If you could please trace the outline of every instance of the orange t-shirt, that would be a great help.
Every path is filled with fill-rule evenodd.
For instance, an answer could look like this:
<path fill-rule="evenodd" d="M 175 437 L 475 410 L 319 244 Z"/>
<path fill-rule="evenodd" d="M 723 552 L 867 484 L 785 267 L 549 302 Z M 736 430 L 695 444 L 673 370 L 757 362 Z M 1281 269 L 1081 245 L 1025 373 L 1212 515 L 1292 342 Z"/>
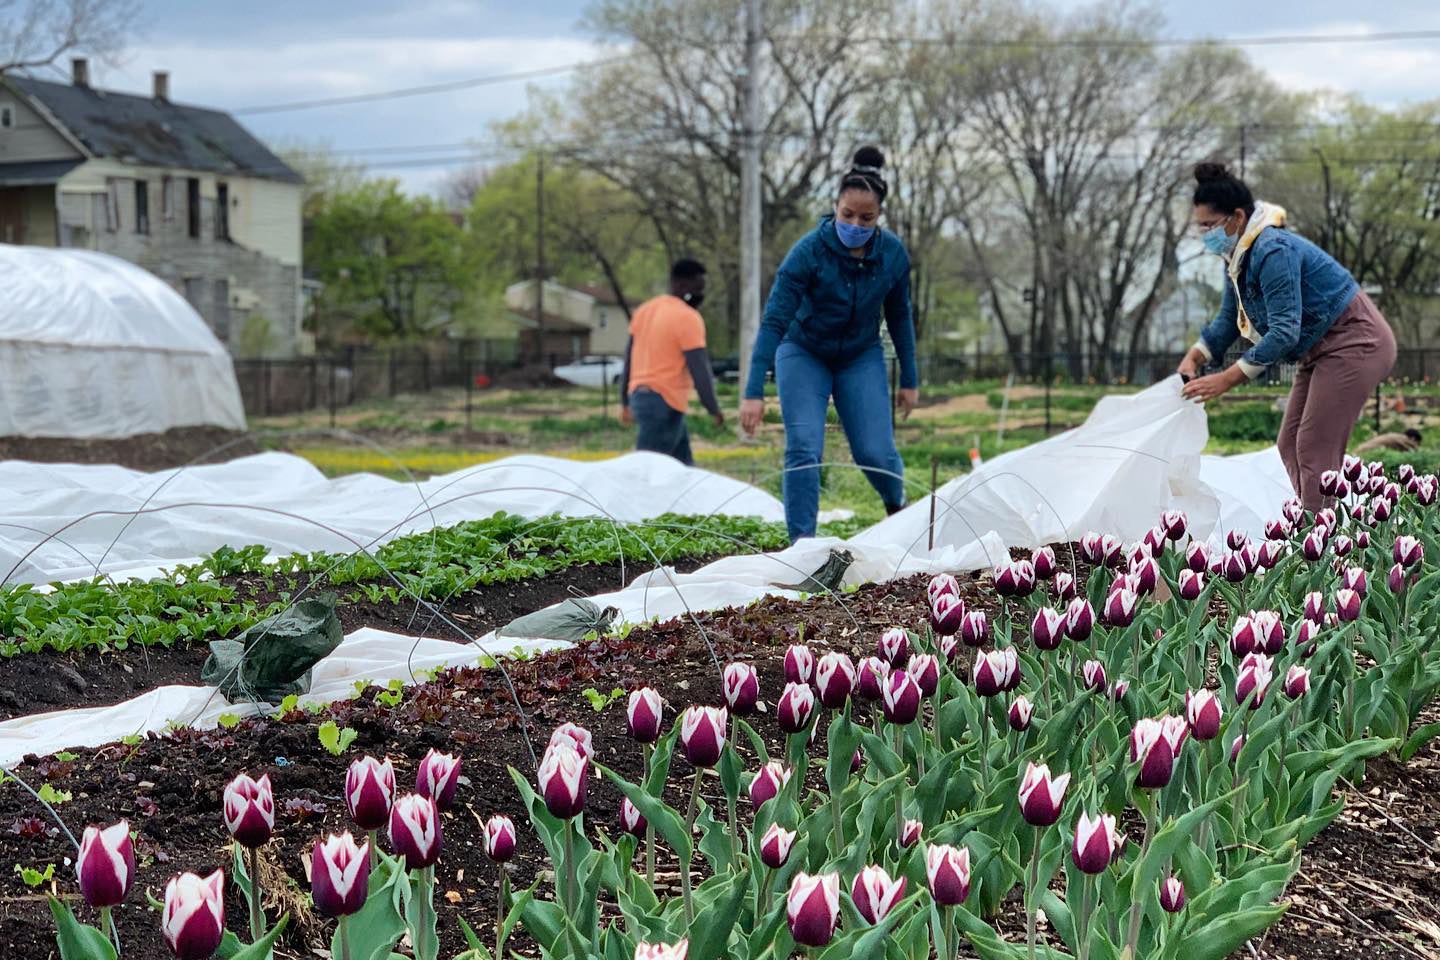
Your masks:
<path fill-rule="evenodd" d="M 705 325 L 701 313 L 674 295 L 663 295 L 649 300 L 636 309 L 630 324 L 632 339 L 629 388 L 632 392 L 639 387 L 647 387 L 661 396 L 670 408 L 684 413 L 688 407 L 693 381 L 684 358 L 684 352 L 706 347 Z"/>

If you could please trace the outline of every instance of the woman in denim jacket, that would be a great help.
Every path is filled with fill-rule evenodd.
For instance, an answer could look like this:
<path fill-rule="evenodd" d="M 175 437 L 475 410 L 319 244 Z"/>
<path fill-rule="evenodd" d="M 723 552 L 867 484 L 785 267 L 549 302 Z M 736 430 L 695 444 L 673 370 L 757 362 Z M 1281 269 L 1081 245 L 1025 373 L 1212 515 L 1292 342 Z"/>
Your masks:
<path fill-rule="evenodd" d="M 890 333 L 900 367 L 898 405 L 907 418 L 919 399 L 910 293 L 910 260 L 901 239 L 876 226 L 888 188 L 881 174 L 885 157 L 875 147 L 862 147 L 839 185 L 834 214 L 822 218 L 818 227 L 797 242 L 779 268 L 754 346 L 740 412 L 742 428 L 752 436 L 763 418 L 766 375 L 774 368 L 786 439 L 783 493 L 788 531 L 792 541 L 815 535 L 826 418 L 832 396 L 854 459 L 892 514 L 905 504 L 903 464 L 896 447 L 892 425 L 886 366 L 879 331 L 882 316 Z"/>
<path fill-rule="evenodd" d="M 1195 168 L 1194 221 L 1207 249 L 1227 263 L 1222 307 L 1180 364 L 1179 373 L 1189 378 L 1182 391 L 1186 397 L 1205 402 L 1259 376 L 1277 362 L 1298 364 L 1278 440 L 1279 452 L 1304 507 L 1312 512 L 1324 508 L 1326 499 L 1320 492 L 1320 474 L 1341 467 L 1348 440 L 1368 397 L 1393 368 L 1397 347 L 1388 323 L 1349 272 L 1315 244 L 1285 229 L 1285 210 L 1256 200 L 1247 186 L 1220 164 L 1200 164 Z M 1205 364 L 1219 360 L 1239 337 L 1250 344 L 1237 362 L 1219 373 L 1198 376 Z"/>

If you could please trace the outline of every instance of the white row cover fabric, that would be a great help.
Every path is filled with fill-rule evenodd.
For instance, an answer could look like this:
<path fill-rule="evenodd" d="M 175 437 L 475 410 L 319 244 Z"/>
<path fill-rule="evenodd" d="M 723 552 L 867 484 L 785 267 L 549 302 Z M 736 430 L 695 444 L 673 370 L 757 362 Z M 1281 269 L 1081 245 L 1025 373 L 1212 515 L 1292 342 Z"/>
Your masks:
<path fill-rule="evenodd" d="M 263 544 L 274 554 L 317 551 L 346 552 L 369 549 L 400 535 L 506 512 L 529 517 L 557 514 L 570 517 L 605 516 L 627 523 L 646 521 L 665 513 L 720 514 L 783 520 L 783 508 L 774 497 L 741 481 L 683 465 L 667 456 L 643 452 L 591 463 L 539 456 L 518 456 L 413 483 L 360 473 L 329 480 L 308 461 L 288 454 L 266 453 L 218 464 L 148 474 L 112 465 L 52 465 L 15 461 L 0 463 L 0 489 L 5 495 L 7 514 L 0 522 L 0 575 L 8 582 L 42 583 L 93 576 L 96 568 L 115 576 L 157 576 L 161 569 L 224 547 Z"/>
<path fill-rule="evenodd" d="M 129 262 L 98 252 L 0 245 L 0 408 L 0 436 L 118 438 L 188 426 L 211 425 L 237 430 L 246 428 L 243 408 L 229 352 L 185 299 L 158 277 Z"/>

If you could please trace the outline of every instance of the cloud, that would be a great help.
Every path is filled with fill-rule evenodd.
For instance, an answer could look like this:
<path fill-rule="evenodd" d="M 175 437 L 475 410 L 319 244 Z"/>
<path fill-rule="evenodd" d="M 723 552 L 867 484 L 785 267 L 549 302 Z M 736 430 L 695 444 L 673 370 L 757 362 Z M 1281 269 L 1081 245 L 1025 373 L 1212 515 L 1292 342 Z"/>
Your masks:
<path fill-rule="evenodd" d="M 1252 60 L 1284 87 L 1294 90 L 1326 90 L 1360 94 L 1367 101 L 1394 108 L 1405 103 L 1434 98 L 1440 89 L 1440 47 L 1433 41 L 1376 41 L 1247 48 Z M 1357 21 L 1332 21 L 1308 26 L 1297 35 L 1329 35 L 1377 32 L 1382 29 L 1374 24 Z"/>

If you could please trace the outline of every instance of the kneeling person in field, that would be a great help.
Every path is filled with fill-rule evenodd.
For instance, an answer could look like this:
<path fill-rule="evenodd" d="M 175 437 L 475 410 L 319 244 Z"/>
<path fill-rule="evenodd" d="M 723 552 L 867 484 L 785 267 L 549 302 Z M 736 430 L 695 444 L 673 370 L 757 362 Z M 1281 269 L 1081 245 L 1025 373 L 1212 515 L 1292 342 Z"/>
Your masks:
<path fill-rule="evenodd" d="M 687 465 L 694 465 L 685 415 L 693 388 L 718 426 L 725 421 L 716 395 L 703 318 L 697 309 L 705 297 L 706 275 L 704 266 L 695 260 L 680 259 L 671 268 L 668 294 L 653 298 L 638 307 L 632 318 L 621 387 L 622 421 L 638 425 L 636 449 L 669 455 Z"/>

